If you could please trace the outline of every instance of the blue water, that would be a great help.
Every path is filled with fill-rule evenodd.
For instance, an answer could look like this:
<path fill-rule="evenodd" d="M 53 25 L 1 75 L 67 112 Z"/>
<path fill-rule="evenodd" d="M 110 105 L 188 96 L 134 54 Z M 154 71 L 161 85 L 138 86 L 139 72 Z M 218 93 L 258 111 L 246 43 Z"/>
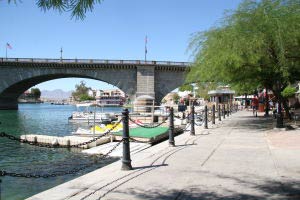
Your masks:
<path fill-rule="evenodd" d="M 94 163 L 90 168 L 81 171 L 74 175 L 67 175 L 58 177 L 33 179 L 31 178 L 18 178 L 5 176 L 0 178 L 2 180 L 1 187 L 1 194 L 2 200 L 14 200 L 23 199 L 82 175 L 115 161 L 115 159 L 102 160 L 96 156 L 92 156 L 80 153 L 80 150 L 76 149 L 69 150 L 65 149 L 51 149 L 32 146 L 11 141 L 5 138 L 0 138 L 0 170 L 4 170 L 10 172 L 34 173 L 38 174 L 49 173 L 62 170 L 63 171 L 70 170 L 75 167 L 84 165 L 88 163 Z M 0 132 L 5 132 L 17 136 L 24 134 L 40 134 L 58 136 L 62 136 L 71 135 L 71 132 L 76 130 L 80 124 L 68 123 L 68 118 L 77 107 L 70 105 L 33 104 L 20 104 L 18 111 L 0 111 Z M 103 112 L 121 112 L 121 108 L 113 107 L 106 107 Z"/>

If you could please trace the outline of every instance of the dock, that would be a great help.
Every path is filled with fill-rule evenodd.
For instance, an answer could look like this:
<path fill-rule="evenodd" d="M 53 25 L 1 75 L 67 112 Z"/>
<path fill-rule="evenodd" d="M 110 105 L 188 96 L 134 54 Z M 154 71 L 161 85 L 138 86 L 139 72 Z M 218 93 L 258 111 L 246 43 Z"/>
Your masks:
<path fill-rule="evenodd" d="M 31 134 L 29 135 L 21 135 L 20 138 L 25 140 L 25 139 L 30 142 L 38 143 L 43 144 L 57 145 L 66 146 L 74 145 L 89 141 L 93 139 L 93 137 L 89 137 L 71 136 L 66 136 L 62 137 L 56 136 L 40 135 L 36 134 Z M 108 135 L 110 136 L 105 136 L 96 141 L 86 145 L 82 145 L 81 148 L 87 149 L 93 147 L 107 143 L 108 143 L 114 140 L 115 139 L 113 135 Z"/>

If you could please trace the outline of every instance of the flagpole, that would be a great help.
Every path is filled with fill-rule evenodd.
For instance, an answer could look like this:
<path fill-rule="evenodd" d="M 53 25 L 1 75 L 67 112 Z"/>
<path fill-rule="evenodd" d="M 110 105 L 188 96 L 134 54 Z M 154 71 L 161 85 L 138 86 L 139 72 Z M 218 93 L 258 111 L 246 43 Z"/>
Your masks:
<path fill-rule="evenodd" d="M 145 61 L 146 63 L 146 59 L 147 49 L 147 36 L 146 34 L 145 41 Z"/>
<path fill-rule="evenodd" d="M 7 44 L 6 46 L 6 61 L 7 59 Z"/>

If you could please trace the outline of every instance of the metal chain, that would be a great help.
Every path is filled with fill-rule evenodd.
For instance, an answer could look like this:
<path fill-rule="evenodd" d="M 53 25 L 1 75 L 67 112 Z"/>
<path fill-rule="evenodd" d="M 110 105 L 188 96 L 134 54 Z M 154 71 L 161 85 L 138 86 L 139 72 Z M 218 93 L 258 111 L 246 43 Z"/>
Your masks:
<path fill-rule="evenodd" d="M 8 133 L 2 132 L 0 133 L 0 137 L 5 137 L 11 140 L 16 141 L 22 143 L 23 143 L 34 146 L 50 148 L 84 148 L 81 146 L 89 144 L 96 141 L 105 136 L 106 136 L 115 128 L 121 123 L 122 119 L 118 121 L 113 127 L 103 134 L 92 139 L 88 141 L 77 144 L 71 145 L 62 145 L 56 144 L 58 145 L 45 144 L 37 143 L 29 141 L 28 140 L 19 138 L 12 135 L 6 134 Z"/>
<path fill-rule="evenodd" d="M 187 126 L 182 130 L 183 132 L 187 131 L 187 129 L 192 125 L 189 123 L 185 125 Z"/>
<path fill-rule="evenodd" d="M 17 177 L 28 178 L 46 178 L 53 177 L 62 176 L 70 174 L 74 174 L 80 171 L 88 168 L 95 164 L 94 163 L 90 163 L 82 166 L 78 168 L 75 168 L 71 170 L 62 172 L 51 173 L 45 174 L 41 174 L 25 173 L 21 173 L 9 172 L 2 170 L 0 170 L 0 177 L 3 176 Z M 122 139 L 109 151 L 105 154 L 100 157 L 103 159 L 104 159 L 108 157 L 121 143 L 124 140 Z"/>
<path fill-rule="evenodd" d="M 129 136 L 130 141 L 135 142 L 144 143 L 148 143 L 150 142 L 138 140 L 134 138 L 130 137 Z"/>
<path fill-rule="evenodd" d="M 160 126 L 166 122 L 168 120 L 165 120 L 158 124 L 150 126 L 142 125 L 137 123 L 132 119 L 129 117 L 129 120 L 133 123 L 140 127 L 145 128 L 156 128 Z"/>

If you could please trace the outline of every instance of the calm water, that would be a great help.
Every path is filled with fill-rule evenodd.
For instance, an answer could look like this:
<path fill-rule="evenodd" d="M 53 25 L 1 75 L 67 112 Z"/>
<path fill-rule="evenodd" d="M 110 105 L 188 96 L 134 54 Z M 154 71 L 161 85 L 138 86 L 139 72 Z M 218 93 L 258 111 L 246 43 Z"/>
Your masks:
<path fill-rule="evenodd" d="M 0 177 L 2 181 L 1 188 L 1 194 L 2 200 L 14 200 L 23 199 L 67 181 L 75 178 L 114 161 L 113 159 L 102 161 L 96 156 L 91 156 L 80 153 L 80 150 L 52 149 L 36 147 L 11 141 L 4 138 L 0 138 L 0 170 L 12 172 L 33 173 L 50 173 L 55 171 L 66 170 L 89 163 L 94 163 L 93 167 L 81 171 L 74 175 L 69 175 L 51 178 L 44 178 L 32 179 L 26 178 Z M 18 136 L 24 134 L 42 134 L 60 136 L 70 135 L 72 131 L 74 131 L 81 125 L 68 123 L 68 118 L 72 112 L 76 110 L 76 106 L 66 105 L 34 104 L 20 104 L 18 111 L 0 111 L 0 130 L 13 135 Z M 122 108 L 104 108 L 104 112 L 120 112 Z"/>

